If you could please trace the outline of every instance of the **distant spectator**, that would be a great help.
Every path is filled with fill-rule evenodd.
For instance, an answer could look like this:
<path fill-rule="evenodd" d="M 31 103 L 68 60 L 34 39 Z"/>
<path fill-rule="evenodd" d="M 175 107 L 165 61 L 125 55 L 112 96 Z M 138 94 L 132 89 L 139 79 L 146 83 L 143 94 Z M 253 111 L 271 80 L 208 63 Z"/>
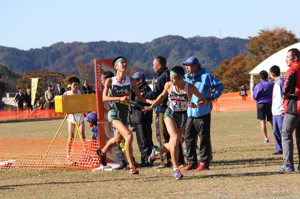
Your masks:
<path fill-rule="evenodd" d="M 256 85 L 254 89 L 253 96 L 257 103 L 257 119 L 261 120 L 261 129 L 263 133 L 264 139 L 265 137 L 264 143 L 268 143 L 269 141 L 267 134 L 266 121 L 266 115 L 267 117 L 267 121 L 269 121 L 271 125 L 272 126 L 273 126 L 272 121 L 272 113 L 271 109 L 272 103 L 272 96 L 273 88 L 274 84 L 268 81 L 268 75 L 267 71 L 263 70 L 259 73 L 259 75 L 261 82 Z"/>
<path fill-rule="evenodd" d="M 37 101 L 35 105 L 34 104 L 34 109 L 37 110 L 41 110 L 42 109 L 41 100 L 39 99 L 37 99 Z"/>
<path fill-rule="evenodd" d="M 29 88 L 27 88 L 26 93 L 24 97 L 24 99 L 27 109 L 32 110 L 31 99 L 31 89 Z"/>
<path fill-rule="evenodd" d="M 247 87 L 243 85 L 240 87 L 241 92 L 240 90 L 240 96 L 241 96 L 243 101 L 246 101 L 247 93 Z"/>
<path fill-rule="evenodd" d="M 61 83 L 59 82 L 57 82 L 57 88 L 55 88 L 54 92 L 55 96 L 58 95 L 63 95 L 65 91 L 65 89 L 61 87 Z"/>
<path fill-rule="evenodd" d="M 23 110 L 24 95 L 22 92 L 22 89 L 20 88 L 18 88 L 18 93 L 16 94 L 14 99 L 17 104 L 18 110 L 19 111 Z"/>
<path fill-rule="evenodd" d="M 1 100 L 0 103 L 0 111 L 2 111 L 3 107 Z"/>
<path fill-rule="evenodd" d="M 84 80 L 84 84 L 83 84 L 82 88 L 84 92 L 84 94 L 91 94 L 96 92 L 93 90 L 92 90 L 91 85 L 90 87 L 87 80 Z"/>
<path fill-rule="evenodd" d="M 54 109 L 54 98 L 55 96 L 53 90 L 51 89 L 52 87 L 50 83 L 48 86 L 48 89 L 45 93 L 45 98 L 47 105 L 48 109 Z"/>

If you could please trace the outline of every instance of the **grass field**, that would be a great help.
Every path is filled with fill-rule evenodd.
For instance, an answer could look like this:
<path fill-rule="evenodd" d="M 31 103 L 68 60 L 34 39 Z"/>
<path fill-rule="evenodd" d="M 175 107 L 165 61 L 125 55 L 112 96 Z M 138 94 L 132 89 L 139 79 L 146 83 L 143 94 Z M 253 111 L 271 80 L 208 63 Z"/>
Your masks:
<path fill-rule="evenodd" d="M 83 171 L 64 171 L 36 170 L 24 171 L 0 170 L 0 198 L 125 198 L 300 198 L 299 184 L 300 184 L 299 172 L 287 173 L 280 173 L 276 171 L 283 165 L 282 155 L 275 156 L 270 154 L 275 150 L 274 137 L 269 124 L 268 131 L 270 143 L 265 144 L 260 127 L 260 121 L 256 120 L 256 111 L 243 112 L 219 113 L 212 114 L 211 136 L 213 148 L 213 161 L 210 166 L 210 170 L 198 172 L 192 171 L 183 171 L 184 179 L 177 182 L 172 175 L 173 173 L 171 168 L 156 170 L 152 168 L 140 168 L 140 175 L 131 175 L 126 171 L 101 171 L 97 172 Z M 7 123 L 0 123 L 1 137 L 53 137 L 57 130 L 62 120 Z M 67 125 L 64 125 L 59 137 L 67 137 Z M 139 152 L 135 139 L 134 146 L 134 155 L 139 161 Z M 90 128 L 86 126 L 87 138 L 91 135 Z M 298 162 L 297 154 L 295 149 L 295 162 Z M 157 144 L 155 136 L 153 140 Z"/>

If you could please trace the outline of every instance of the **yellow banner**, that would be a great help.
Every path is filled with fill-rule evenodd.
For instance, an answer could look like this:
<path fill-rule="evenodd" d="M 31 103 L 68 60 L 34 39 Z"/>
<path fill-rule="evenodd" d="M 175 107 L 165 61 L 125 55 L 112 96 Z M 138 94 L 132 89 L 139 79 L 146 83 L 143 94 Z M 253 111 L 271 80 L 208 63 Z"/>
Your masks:
<path fill-rule="evenodd" d="M 38 79 L 40 78 L 31 78 L 31 105 L 34 105 L 36 95 L 37 91 Z"/>

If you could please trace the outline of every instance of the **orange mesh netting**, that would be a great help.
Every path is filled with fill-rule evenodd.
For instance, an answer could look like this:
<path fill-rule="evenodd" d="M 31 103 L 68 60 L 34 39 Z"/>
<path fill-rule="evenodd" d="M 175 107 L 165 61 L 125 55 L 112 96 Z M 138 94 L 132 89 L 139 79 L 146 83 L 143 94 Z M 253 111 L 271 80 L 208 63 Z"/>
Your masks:
<path fill-rule="evenodd" d="M 0 111 L 0 120 L 1 122 L 23 120 L 32 120 L 35 118 L 46 118 L 44 119 L 50 118 L 63 117 L 63 114 L 58 114 L 53 110 L 39 110 L 33 111 L 26 109 L 25 109 L 21 111 L 9 111 L 11 110 L 5 111 Z"/>
<path fill-rule="evenodd" d="M 54 138 L 6 138 L 0 137 L 0 169 L 63 169 L 70 170 L 79 169 L 90 170 L 99 166 L 99 159 L 96 153 L 97 148 L 99 147 L 98 142 L 94 141 L 85 141 L 84 144 L 78 138 L 73 146 L 73 153 L 71 161 L 67 161 L 67 138 L 56 138 L 47 154 L 46 153 L 48 148 Z M 212 102 L 213 108 L 212 112 L 224 112 L 241 111 L 256 110 L 256 102 L 250 97 L 250 93 L 248 93 L 248 97 L 241 97 L 238 92 L 234 93 L 223 94 L 222 97 Z M 4 111 L 0 112 L 0 120 L 1 122 L 17 120 L 32 120 L 56 117 L 62 117 L 63 115 L 54 113 L 54 110 L 41 110 L 36 112 L 26 111 Z"/>
<path fill-rule="evenodd" d="M 72 170 L 79 169 L 90 170 L 94 168 L 99 167 L 99 158 L 96 152 L 98 145 L 98 141 L 84 141 L 84 147 L 80 139 L 76 139 L 76 141 L 73 146 L 73 150 L 71 158 L 71 162 L 67 160 L 67 138 L 56 138 L 48 153 L 46 154 L 48 148 L 52 142 L 52 138 L 0 138 L 0 169 L 16 169 L 20 170 L 33 169 L 60 169 Z"/>

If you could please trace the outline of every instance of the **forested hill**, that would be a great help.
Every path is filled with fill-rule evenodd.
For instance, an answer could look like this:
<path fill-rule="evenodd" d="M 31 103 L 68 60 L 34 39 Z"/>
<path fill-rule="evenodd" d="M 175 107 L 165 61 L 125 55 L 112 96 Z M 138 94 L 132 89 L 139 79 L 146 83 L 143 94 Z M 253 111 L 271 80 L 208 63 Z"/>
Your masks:
<path fill-rule="evenodd" d="M 169 35 L 155 39 L 153 41 L 144 43 L 110 42 L 102 41 L 85 43 L 81 42 L 66 43 L 60 42 L 40 49 L 20 50 L 19 49 L 0 46 L 0 64 L 4 65 L 16 72 L 22 73 L 29 70 L 38 70 L 41 68 L 51 71 L 55 70 L 69 74 L 71 73 L 76 74 L 78 73 L 76 66 L 76 60 L 82 59 L 85 63 L 89 63 L 95 59 L 109 59 L 121 55 L 125 56 L 128 60 L 130 66 L 138 63 L 137 67 L 149 71 L 148 77 L 151 77 L 152 71 L 152 61 L 155 56 L 160 55 L 167 57 L 167 65 L 170 67 L 181 64 L 186 58 L 193 55 L 197 57 L 203 66 L 210 72 L 219 67 L 221 61 L 225 60 L 230 60 L 234 57 L 240 54 L 247 54 L 246 45 L 250 41 L 247 39 L 231 38 L 229 37 L 221 39 L 214 37 L 202 37 L 198 36 L 190 38 Z"/>

